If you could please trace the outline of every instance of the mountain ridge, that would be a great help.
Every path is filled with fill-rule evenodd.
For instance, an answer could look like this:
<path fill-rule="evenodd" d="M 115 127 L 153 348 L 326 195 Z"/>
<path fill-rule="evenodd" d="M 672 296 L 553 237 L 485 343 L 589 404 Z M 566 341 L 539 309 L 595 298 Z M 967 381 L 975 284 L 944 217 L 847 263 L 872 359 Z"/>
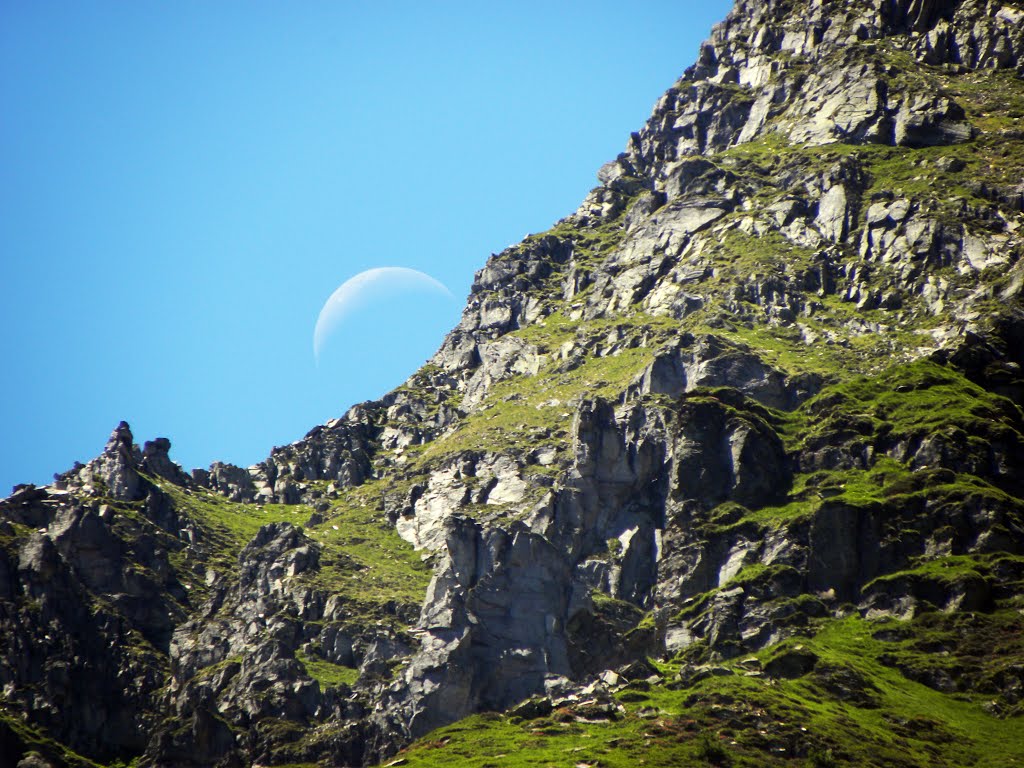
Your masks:
<path fill-rule="evenodd" d="M 617 159 L 600 168 L 598 186 L 567 219 L 493 256 L 477 274 L 461 321 L 428 364 L 383 399 L 358 405 L 248 470 L 219 463 L 186 476 L 170 459 L 164 437 L 137 447 L 127 424 L 118 425 L 102 455 L 42 488 L 22 487 L 0 505 L 4 750 L 39 765 L 138 760 L 140 765 L 367 764 L 466 716 L 475 725 L 444 729 L 399 757 L 414 766 L 456 759 L 480 765 L 511 749 L 542 762 L 572 749 L 584 764 L 795 764 L 995 765 L 1023 757 L 1021 613 L 1024 577 L 1024 340 L 1024 192 L 1019 180 L 1024 161 L 1024 6 L 989 2 L 740 2 Z M 976 652 L 988 640 L 998 649 L 989 659 Z"/>

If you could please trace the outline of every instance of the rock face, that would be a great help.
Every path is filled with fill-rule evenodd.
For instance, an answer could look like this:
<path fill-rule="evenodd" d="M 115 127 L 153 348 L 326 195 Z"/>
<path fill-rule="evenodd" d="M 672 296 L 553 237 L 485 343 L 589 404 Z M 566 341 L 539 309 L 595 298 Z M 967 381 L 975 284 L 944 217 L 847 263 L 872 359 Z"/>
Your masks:
<path fill-rule="evenodd" d="M 913 637 L 921 617 L 956 616 L 955 675 L 900 649 L 877 658 L 909 684 L 990 697 L 993 716 L 1019 711 L 1024 650 L 1009 641 L 986 663 L 962 661 L 994 625 L 1020 635 L 1024 545 L 1024 209 L 1019 181 L 1024 159 L 1024 11 L 1015 2 L 905 0 L 739 2 L 686 70 L 573 215 L 491 258 L 477 275 L 462 319 L 427 365 L 382 400 L 361 404 L 248 469 L 220 463 L 187 475 L 170 458 L 167 438 L 135 445 L 128 424 L 120 424 L 99 456 L 42 488 L 22 487 L 0 504 L 0 752 L 54 764 L 138 759 L 145 766 L 372 764 L 432 730 L 474 713 L 509 711 L 520 720 L 576 715 L 587 723 L 635 716 L 628 706 L 667 681 L 657 658 L 676 665 L 671 686 L 700 701 L 715 680 L 738 677 L 764 682 L 764 696 L 796 679 L 842 706 L 881 709 L 892 704 L 851 658 L 822 654 L 818 639 L 852 626 L 881 644 Z M 782 746 L 750 736 L 766 758 L 810 756 L 800 734 Z M 815 743 L 855 759 L 874 736 L 862 732 L 844 743 L 825 733 Z M 731 726 L 764 735 L 763 715 Z M 902 712 L 885 710 L 886 723 L 908 722 Z"/>

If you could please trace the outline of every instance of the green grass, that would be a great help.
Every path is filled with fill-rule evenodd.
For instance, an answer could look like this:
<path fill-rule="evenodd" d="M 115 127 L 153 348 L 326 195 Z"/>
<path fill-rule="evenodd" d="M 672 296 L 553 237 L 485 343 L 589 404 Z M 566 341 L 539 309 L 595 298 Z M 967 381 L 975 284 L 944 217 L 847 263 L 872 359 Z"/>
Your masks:
<path fill-rule="evenodd" d="M 27 723 L 15 712 L 8 709 L 4 703 L 0 700 L 0 740 L 11 745 L 18 744 L 29 754 L 34 753 L 47 761 L 55 761 L 68 768 L 103 768 L 99 764 L 78 754 L 44 734 L 38 729 Z M 6 759 L 13 755 L 5 755 Z"/>
<path fill-rule="evenodd" d="M 844 750 L 863 760 L 877 760 L 890 753 L 895 760 L 910 746 L 920 755 L 919 764 L 956 765 L 1005 765 L 1024 764 L 1024 719 L 1001 720 L 986 713 L 981 707 L 982 697 L 964 700 L 910 681 L 897 670 L 881 662 L 888 645 L 874 637 L 881 627 L 854 618 L 826 623 L 821 632 L 807 644 L 825 662 L 852 668 L 879 689 L 882 706 L 877 709 L 842 707 L 826 700 L 817 706 L 817 727 L 823 731 L 832 727 L 841 708 L 852 723 L 844 728 L 849 736 Z M 950 737 L 934 745 L 921 736 L 929 734 L 928 723 L 937 723 Z M 807 680 L 792 682 L 793 687 L 811 695 L 817 693 Z M 894 725 L 910 726 L 897 736 Z M 1023 627 L 1019 615 L 1014 622 L 1018 633 Z M 907 627 L 912 634 L 920 626 L 918 622 Z M 899 627 L 899 623 L 887 622 L 881 626 Z"/>
<path fill-rule="evenodd" d="M 351 621 L 380 616 L 384 620 L 394 620 L 395 615 L 410 615 L 419 610 L 430 579 L 430 568 L 398 534 L 379 508 L 381 496 L 391 485 L 385 480 L 377 480 L 347 491 L 323 513 L 324 522 L 304 529 L 304 533 L 320 547 L 320 570 L 298 575 L 312 586 L 342 598 Z M 207 491 L 187 491 L 160 480 L 160 488 L 171 497 L 176 508 L 200 527 L 199 552 L 210 566 L 224 573 L 236 571 L 240 552 L 265 524 L 287 522 L 301 528 L 313 513 L 312 508 L 302 505 L 263 505 L 234 503 Z M 187 568 L 192 554 L 178 553 L 176 566 Z"/>
<path fill-rule="evenodd" d="M 808 418 L 802 422 L 798 418 L 794 423 L 805 441 L 848 424 L 867 435 L 893 438 L 927 434 L 940 430 L 958 429 L 968 435 L 989 440 L 1022 441 L 1020 427 L 1024 422 L 1024 415 L 1019 407 L 1006 398 L 990 393 L 970 381 L 960 371 L 926 360 L 891 367 L 876 376 L 856 378 L 828 388 L 800 409 Z"/>
<path fill-rule="evenodd" d="M 855 618 L 822 621 L 812 636 L 790 640 L 757 654 L 762 663 L 798 644 L 819 658 L 815 669 L 805 677 L 776 681 L 759 674 L 750 675 L 746 657 L 726 664 L 733 676 L 708 678 L 690 687 L 673 683 L 679 664 L 658 662 L 663 681 L 651 686 L 628 686 L 617 695 L 625 710 L 612 721 L 588 722 L 583 707 L 557 710 L 549 717 L 529 720 L 494 714 L 479 715 L 435 731 L 400 754 L 408 766 L 546 766 L 550 765 L 651 766 L 708 766 L 711 755 L 722 755 L 735 766 L 806 766 L 830 751 L 837 766 L 1008 766 L 1024 764 L 1024 718 L 999 719 L 982 708 L 984 696 L 947 695 L 906 677 L 896 666 L 899 653 L 908 658 L 927 657 L 936 637 L 950 637 L 958 632 L 957 618 L 947 621 L 940 617 L 904 622 L 889 620 L 873 622 Z M 1003 657 L 1024 658 L 1021 638 L 1024 620 L 1019 614 L 1007 612 L 977 621 L 974 631 L 1002 643 Z M 864 692 L 845 700 L 834 693 L 837 679 Z M 949 646 L 962 663 L 978 648 Z M 879 639 L 887 631 L 902 638 L 896 641 Z"/>
<path fill-rule="evenodd" d="M 413 548 L 399 536 L 380 508 L 382 494 L 390 489 L 391 483 L 387 479 L 373 481 L 349 490 L 324 513 L 324 522 L 307 529 L 307 534 L 322 547 L 321 569 L 313 581 L 329 593 L 341 596 L 353 617 L 380 618 L 381 607 L 403 607 L 406 614 L 416 613 L 423 601 L 431 576 L 431 568 Z"/>
<path fill-rule="evenodd" d="M 218 494 L 204 489 L 188 490 L 160 478 L 150 478 L 153 483 L 170 498 L 175 509 L 188 520 L 192 521 L 199 529 L 199 540 L 194 549 L 181 550 L 172 555 L 172 563 L 180 576 L 184 576 L 197 598 L 207 590 L 202 578 L 191 573 L 195 567 L 201 565 L 222 574 L 235 573 L 240 552 L 264 525 L 277 522 L 288 522 L 300 527 L 312 510 L 299 506 L 271 504 L 262 505 L 231 502 Z"/>
<path fill-rule="evenodd" d="M 748 509 L 729 502 L 710 511 L 702 520 L 710 533 L 750 525 L 766 528 L 785 526 L 813 517 L 824 504 L 855 506 L 879 506 L 938 509 L 979 501 L 996 508 L 1022 511 L 1022 502 L 997 485 L 999 478 L 972 476 L 969 466 L 958 472 L 943 467 L 915 468 L 886 454 L 892 446 L 907 444 L 937 435 L 978 459 L 979 466 L 988 466 L 988 448 L 997 444 L 1010 453 L 1024 445 L 1024 414 L 1012 401 L 984 390 L 955 369 L 925 360 L 891 366 L 876 376 L 860 376 L 828 386 L 794 412 L 787 413 L 765 408 L 732 395 L 738 413 L 776 431 L 791 454 L 839 443 L 871 451 L 872 458 L 865 469 L 833 469 L 795 474 L 785 502 Z M 687 401 L 714 394 L 696 391 L 686 396 Z"/>
<path fill-rule="evenodd" d="M 322 659 L 314 658 L 298 652 L 295 657 L 303 666 L 307 675 L 319 683 L 322 690 L 333 687 L 354 685 L 359 676 L 359 669 L 339 665 Z"/>
<path fill-rule="evenodd" d="M 619 721 L 606 723 L 575 722 L 569 712 L 555 712 L 554 718 L 519 722 L 496 715 L 477 715 L 435 732 L 398 756 L 399 765 L 418 766 L 458 765 L 468 768 L 496 768 L 500 766 L 603 766 L 627 768 L 638 765 L 670 767 L 707 764 L 698 758 L 703 752 L 702 732 L 672 718 L 647 719 L 628 714 Z M 571 718 L 563 723 L 559 718 Z"/>
<path fill-rule="evenodd" d="M 993 585 L 1000 579 L 994 572 L 997 566 L 1015 565 L 1018 572 L 1024 573 L 1024 557 L 1003 553 L 990 554 L 952 555 L 938 557 L 918 557 L 911 567 L 880 576 L 865 586 L 866 591 L 875 585 L 907 578 L 921 579 L 948 585 L 968 580 L 986 581 Z"/>
<path fill-rule="evenodd" d="M 677 333 L 710 334 L 726 340 L 756 354 L 767 363 L 788 374 L 817 374 L 827 381 L 839 381 L 852 375 L 875 373 L 897 361 L 908 361 L 920 355 L 920 350 L 932 344 L 927 331 L 941 322 L 930 314 L 915 315 L 911 321 L 901 322 L 888 310 L 860 310 L 837 295 L 808 296 L 806 312 L 795 323 L 783 324 L 768 323 L 764 310 L 754 304 L 733 302 L 727 298 L 730 282 L 721 282 L 722 292 L 716 293 L 713 284 L 708 282 L 705 307 L 685 317 L 678 325 Z M 805 340 L 803 328 L 815 336 L 813 341 Z"/>
<path fill-rule="evenodd" d="M 547 444 L 563 449 L 576 407 L 582 398 L 602 397 L 615 400 L 653 359 L 653 350 L 642 347 L 633 347 L 605 357 L 585 357 L 572 370 L 567 370 L 557 361 L 548 362 L 537 375 L 512 377 L 493 385 L 483 403 L 463 418 L 455 430 L 430 443 L 421 454 L 423 460 L 433 460 L 465 450 L 503 452 L 511 445 L 528 445 L 532 448 Z M 559 321 L 563 327 L 579 328 L 578 324 Z M 540 335 L 535 329 L 529 332 L 535 338 Z"/>
<path fill-rule="evenodd" d="M 737 277 L 791 273 L 812 267 L 816 250 L 795 244 L 775 229 L 759 235 L 749 234 L 739 229 L 731 228 L 710 248 L 709 256 L 717 268 L 713 281 L 723 283 L 730 287 L 734 285 Z M 733 214 L 737 217 L 746 214 Z"/>
<path fill-rule="evenodd" d="M 942 89 L 945 93 L 963 106 L 973 125 L 985 134 L 997 134 L 1009 130 L 1020 130 L 1021 122 L 1024 117 L 1024 79 L 1012 70 L 970 72 L 957 77 L 948 78 L 943 82 Z"/>

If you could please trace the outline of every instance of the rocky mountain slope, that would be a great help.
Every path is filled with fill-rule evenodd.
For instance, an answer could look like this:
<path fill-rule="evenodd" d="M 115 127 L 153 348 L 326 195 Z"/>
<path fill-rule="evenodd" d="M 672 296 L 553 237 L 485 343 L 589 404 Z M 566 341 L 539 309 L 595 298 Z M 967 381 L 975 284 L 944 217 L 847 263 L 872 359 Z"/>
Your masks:
<path fill-rule="evenodd" d="M 185 766 L 300 765 L 750 765 L 1007 766 L 1024 759 L 1024 4 L 991 0 L 740 0 L 711 38 L 573 215 L 491 258 L 477 276 L 463 316 L 430 363 L 382 400 L 359 405 L 248 470 L 220 463 L 187 475 L 171 461 L 166 438 L 138 445 L 122 422 L 98 457 L 42 487 L 20 486 L 0 507 L 0 764 Z"/>

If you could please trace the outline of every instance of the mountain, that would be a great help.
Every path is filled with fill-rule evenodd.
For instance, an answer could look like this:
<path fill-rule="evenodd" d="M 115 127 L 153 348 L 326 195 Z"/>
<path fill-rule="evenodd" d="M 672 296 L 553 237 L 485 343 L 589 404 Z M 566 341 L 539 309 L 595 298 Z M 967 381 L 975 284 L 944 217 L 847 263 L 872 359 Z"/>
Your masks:
<path fill-rule="evenodd" d="M 666 94 L 574 214 L 489 259 L 477 276 L 461 320 L 428 364 L 382 400 L 360 404 L 247 470 L 221 463 L 186 475 L 170 458 L 167 438 L 136 445 L 128 424 L 119 424 L 100 456 L 41 487 L 21 486 L 0 505 L 0 763 L 22 766 L 464 765 L 1007 766 L 1024 759 L 1024 4 L 991 0 L 741 0 Z"/>

